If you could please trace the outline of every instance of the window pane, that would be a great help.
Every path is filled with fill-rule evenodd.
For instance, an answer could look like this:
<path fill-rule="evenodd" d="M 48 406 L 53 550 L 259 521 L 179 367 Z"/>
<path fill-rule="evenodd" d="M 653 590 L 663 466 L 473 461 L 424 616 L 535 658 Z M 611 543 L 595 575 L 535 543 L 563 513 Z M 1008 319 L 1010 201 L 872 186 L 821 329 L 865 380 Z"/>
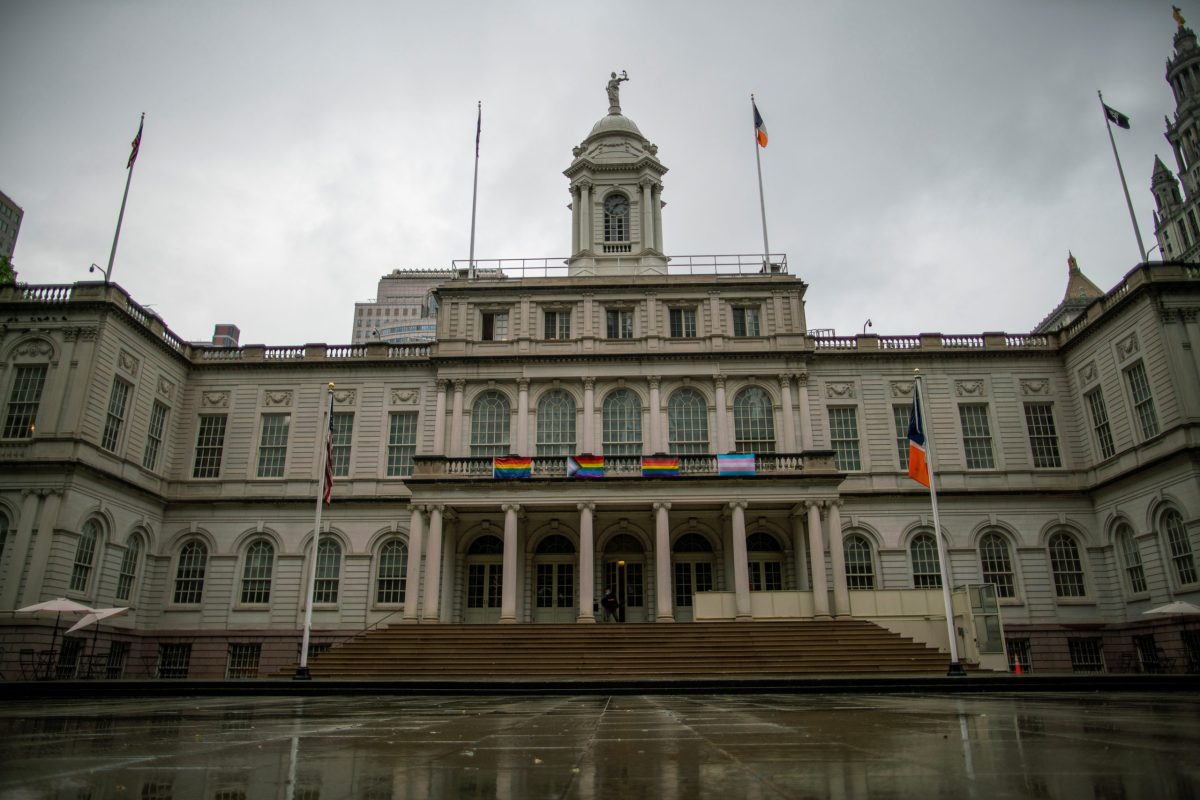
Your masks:
<path fill-rule="evenodd" d="M 381 547 L 377 569 L 376 602 L 382 604 L 398 604 L 404 602 L 406 589 L 407 545 L 398 540 L 391 540 Z"/>
<path fill-rule="evenodd" d="M 243 568 L 241 602 L 245 604 L 264 604 L 269 602 L 274 552 L 271 544 L 261 539 L 252 543 L 247 551 Z"/>
<path fill-rule="evenodd" d="M 341 547 L 335 540 L 328 538 L 322 538 L 318 546 L 314 595 L 314 604 L 337 604 L 338 598 L 340 577 Z"/>
<path fill-rule="evenodd" d="M 99 531 L 97 523 L 93 521 L 88 521 L 84 525 L 76 547 L 72 572 L 69 585 L 71 592 L 85 592 L 88 587 L 88 582 L 94 560 Z"/>
<path fill-rule="evenodd" d="M 1197 580 L 1197 572 L 1195 566 L 1194 557 L 1181 515 L 1172 508 L 1162 514 L 1162 524 L 1167 537 L 1174 574 L 1178 584 L 1183 585 L 1194 584 Z"/>
<path fill-rule="evenodd" d="M 353 412 L 339 412 L 332 415 L 332 471 L 334 476 L 345 477 L 349 475 L 351 448 L 354 417 Z"/>
<path fill-rule="evenodd" d="M 173 601 L 177 604 L 193 604 L 201 602 L 204 585 L 207 555 L 206 547 L 200 542 L 192 541 L 183 546 L 178 560 Z"/>
<path fill-rule="evenodd" d="M 163 437 L 167 413 L 166 407 L 156 401 L 153 405 L 151 417 L 147 432 L 147 439 L 143 459 L 143 467 L 151 470 L 155 469 Z"/>
<path fill-rule="evenodd" d="M 999 534 L 989 533 L 983 536 L 980 543 L 980 551 L 983 579 L 984 583 L 993 583 L 996 587 L 997 596 L 1003 598 L 1010 598 L 1015 597 L 1015 588 L 1009 551 L 1007 543 Z"/>
<path fill-rule="evenodd" d="M 605 398 L 602 409 L 603 425 L 602 447 L 605 455 L 636 455 L 641 453 L 641 407 L 637 397 L 631 390 L 621 389 L 611 393 Z"/>
<path fill-rule="evenodd" d="M 606 315 L 606 337 L 612 339 L 629 339 L 633 337 L 633 312 L 628 310 L 607 310 Z"/>
<path fill-rule="evenodd" d="M 1093 429 L 1102 459 L 1111 458 L 1115 453 L 1115 448 L 1111 433 L 1106 407 L 1101 391 L 1097 389 L 1087 395 L 1088 405 Z"/>
<path fill-rule="evenodd" d="M 3 438 L 28 438 L 32 436 L 33 430 L 46 376 L 47 367 L 43 365 L 36 366 L 20 366 L 16 368 L 3 431 Z"/>
<path fill-rule="evenodd" d="M 1142 439 L 1149 439 L 1158 434 L 1158 422 L 1155 408 L 1144 366 L 1140 361 L 1125 371 L 1140 428 Z"/>
<path fill-rule="evenodd" d="M 1049 544 L 1050 563 L 1057 597 L 1084 597 L 1085 593 L 1083 568 L 1077 544 L 1073 538 L 1066 534 L 1056 533 L 1051 538 Z"/>
<path fill-rule="evenodd" d="M 135 582 L 141 548 L 140 539 L 135 536 L 129 540 L 120 568 L 116 596 L 118 600 L 130 600 Z"/>
<path fill-rule="evenodd" d="M 989 423 L 986 404 L 959 405 L 960 419 L 962 428 L 964 449 L 968 469 L 994 469 L 994 463 Z"/>
<path fill-rule="evenodd" d="M 1147 587 L 1142 562 L 1139 551 L 1131 530 L 1128 525 L 1121 525 L 1118 529 L 1116 535 L 1117 545 L 1123 559 L 1128 587 L 1131 592 L 1138 593 L 1147 591 Z"/>
<path fill-rule="evenodd" d="M 695 389 L 685 388 L 672 393 L 668 403 L 668 447 L 671 454 L 683 455 L 688 454 L 705 454 L 709 452 L 708 433 L 707 403 L 702 395 Z"/>
<path fill-rule="evenodd" d="M 874 589 L 874 568 L 871 545 L 863 536 L 852 534 L 844 539 L 844 548 L 847 585 L 849 589 Z"/>
<path fill-rule="evenodd" d="M 129 384 L 119 380 L 115 380 L 112 386 L 106 417 L 105 427 L 101 439 L 101 447 L 115 453 L 123 425 L 125 416 L 128 397 L 130 389 Z"/>
<path fill-rule="evenodd" d="M 900 470 L 905 473 L 908 469 L 909 444 L 907 436 L 909 421 L 912 410 L 912 404 L 905 404 L 892 406 L 893 419 Z"/>
<path fill-rule="evenodd" d="M 562 390 L 554 390 L 541 397 L 537 407 L 537 453 L 542 456 L 559 455 L 570 455 L 575 452 L 576 410 L 574 401 L 568 393 Z"/>
<path fill-rule="evenodd" d="M 227 416 L 223 415 L 200 416 L 193 474 L 193 478 L 214 478 L 219 476 Z"/>
<path fill-rule="evenodd" d="M 828 412 L 832 448 L 835 452 L 836 463 L 839 470 L 857 470 L 861 468 L 857 423 L 857 409 L 853 407 L 829 407 Z"/>
<path fill-rule="evenodd" d="M 389 433 L 387 477 L 404 477 L 412 474 L 416 445 L 416 431 L 417 413 L 406 412 L 389 414 Z"/>
<path fill-rule="evenodd" d="M 674 338 L 694 338 L 696 334 L 696 310 L 692 308 L 673 308 L 669 310 L 670 328 L 670 335 Z"/>
<path fill-rule="evenodd" d="M 503 395 L 495 391 L 488 391 L 478 397 L 472 407 L 471 428 L 471 456 L 489 456 L 504 455 L 509 452 L 510 403 Z"/>
<path fill-rule="evenodd" d="M 768 393 L 759 387 L 752 386 L 741 390 L 734 400 L 735 446 L 739 452 L 767 453 L 775 451 L 775 445 L 772 402 Z"/>
<path fill-rule="evenodd" d="M 264 414 L 261 419 L 260 440 L 257 477 L 283 477 L 290 423 L 290 414 Z"/>
<path fill-rule="evenodd" d="M 756 337 L 761 335 L 760 316 L 760 311 L 758 307 L 733 307 L 733 333 L 735 337 Z"/>
<path fill-rule="evenodd" d="M 937 544 L 933 535 L 922 533 L 914 537 L 910 546 L 912 565 L 914 588 L 941 588 L 940 564 Z"/>

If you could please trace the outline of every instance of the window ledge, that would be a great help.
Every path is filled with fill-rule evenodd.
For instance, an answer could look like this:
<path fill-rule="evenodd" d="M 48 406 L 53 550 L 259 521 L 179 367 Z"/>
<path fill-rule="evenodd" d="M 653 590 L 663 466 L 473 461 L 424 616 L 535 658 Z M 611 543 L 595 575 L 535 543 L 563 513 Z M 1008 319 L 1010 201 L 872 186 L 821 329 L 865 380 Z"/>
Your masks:
<path fill-rule="evenodd" d="M 1097 606 L 1097 601 L 1089 597 L 1067 597 L 1063 598 L 1057 597 L 1055 599 L 1056 604 L 1062 606 Z"/>

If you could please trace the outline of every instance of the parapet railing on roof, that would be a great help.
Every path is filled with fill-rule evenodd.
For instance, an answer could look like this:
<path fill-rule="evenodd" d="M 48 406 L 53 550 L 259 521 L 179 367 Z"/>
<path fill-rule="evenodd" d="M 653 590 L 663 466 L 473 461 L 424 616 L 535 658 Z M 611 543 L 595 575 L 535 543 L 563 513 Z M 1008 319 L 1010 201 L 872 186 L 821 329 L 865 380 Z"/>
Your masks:
<path fill-rule="evenodd" d="M 787 254 L 718 254 L 714 255 L 680 255 L 668 257 L 667 275 L 724 276 L 778 274 L 787 274 Z M 454 272 L 459 278 L 479 280 L 516 280 L 532 278 L 565 278 L 569 276 L 568 258 L 518 259 L 475 259 L 473 274 L 470 260 L 453 260 Z M 639 265 L 642 260 L 640 256 L 623 257 L 601 256 L 602 263 L 619 271 L 622 267 Z"/>

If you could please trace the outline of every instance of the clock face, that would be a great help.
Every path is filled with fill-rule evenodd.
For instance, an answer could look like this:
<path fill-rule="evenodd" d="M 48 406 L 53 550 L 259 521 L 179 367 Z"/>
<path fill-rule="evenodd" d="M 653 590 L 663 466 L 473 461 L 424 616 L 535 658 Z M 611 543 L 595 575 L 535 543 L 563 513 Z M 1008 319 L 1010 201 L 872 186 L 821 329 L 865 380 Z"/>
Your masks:
<path fill-rule="evenodd" d="M 617 194 L 606 199 L 604 206 L 606 212 L 611 215 L 616 216 L 623 216 L 628 210 L 628 200 L 624 197 Z"/>

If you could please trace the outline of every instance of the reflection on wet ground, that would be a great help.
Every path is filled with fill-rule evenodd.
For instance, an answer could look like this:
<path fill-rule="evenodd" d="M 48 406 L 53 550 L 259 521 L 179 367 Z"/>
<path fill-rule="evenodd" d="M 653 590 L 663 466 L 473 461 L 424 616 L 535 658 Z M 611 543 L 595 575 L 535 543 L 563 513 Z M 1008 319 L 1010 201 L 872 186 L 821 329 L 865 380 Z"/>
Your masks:
<path fill-rule="evenodd" d="M 12 702 L 0 707 L 0 798 L 248 799 L 427 798 L 854 798 L 1187 798 L 1200 796 L 1200 694 L 1061 693 L 1049 695 L 643 695 L 639 696 L 227 698 Z"/>

